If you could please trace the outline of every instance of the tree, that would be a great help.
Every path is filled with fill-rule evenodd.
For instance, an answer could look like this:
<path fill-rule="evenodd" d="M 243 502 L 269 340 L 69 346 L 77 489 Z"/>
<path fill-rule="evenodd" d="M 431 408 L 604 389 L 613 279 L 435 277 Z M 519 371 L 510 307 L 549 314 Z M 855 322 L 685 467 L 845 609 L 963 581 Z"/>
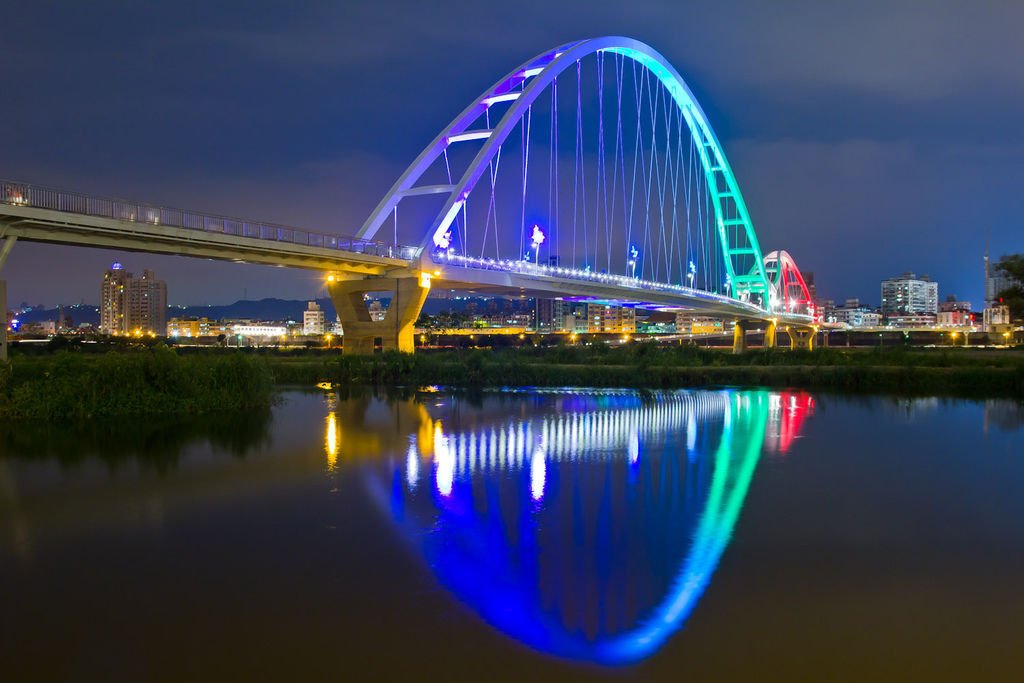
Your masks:
<path fill-rule="evenodd" d="M 1024 318 L 1024 254 L 1013 254 L 1002 256 L 995 266 L 995 270 L 1010 279 L 1010 286 L 995 294 L 1004 304 L 1008 305 L 1013 319 Z"/>

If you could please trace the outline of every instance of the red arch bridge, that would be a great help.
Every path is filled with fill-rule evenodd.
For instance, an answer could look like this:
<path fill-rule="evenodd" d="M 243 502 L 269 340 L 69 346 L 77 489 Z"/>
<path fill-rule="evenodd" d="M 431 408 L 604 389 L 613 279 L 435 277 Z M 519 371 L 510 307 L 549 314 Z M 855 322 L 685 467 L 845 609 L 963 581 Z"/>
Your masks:
<path fill-rule="evenodd" d="M 0 269 L 18 240 L 151 252 L 322 270 L 345 331 L 345 351 L 367 352 L 379 341 L 384 348 L 413 351 L 414 324 L 431 287 L 487 294 L 558 299 L 717 317 L 736 321 L 736 349 L 744 348 L 744 334 L 753 324 L 766 328 L 766 345 L 774 345 L 776 326 L 784 325 L 797 346 L 812 346 L 817 323 L 808 289 L 793 258 L 784 250 L 763 253 L 736 178 L 707 117 L 677 70 L 649 45 L 624 37 L 603 37 L 564 44 L 522 63 L 485 90 L 428 144 L 394 184 L 353 237 L 321 233 L 286 226 L 93 197 L 16 182 L 0 182 Z M 364 299 L 369 292 L 383 292 L 392 299 L 383 321 L 371 321 Z"/>

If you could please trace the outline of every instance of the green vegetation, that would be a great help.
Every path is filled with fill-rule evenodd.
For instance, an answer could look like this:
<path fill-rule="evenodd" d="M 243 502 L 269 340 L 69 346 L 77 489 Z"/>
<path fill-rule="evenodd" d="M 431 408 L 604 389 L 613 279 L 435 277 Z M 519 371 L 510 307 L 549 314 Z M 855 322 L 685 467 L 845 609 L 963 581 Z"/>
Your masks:
<path fill-rule="evenodd" d="M 152 348 L 90 356 L 78 353 L 60 352 L 50 356 L 15 357 L 7 365 L 0 365 L 0 418 L 77 419 L 111 416 L 142 415 L 178 415 L 267 408 L 273 400 L 273 377 L 265 361 L 241 354 L 224 354 L 183 357 L 161 345 Z"/>
<path fill-rule="evenodd" d="M 332 357 L 281 356 L 268 358 L 277 383 L 286 384 L 334 383 L 345 386 L 366 384 L 388 386 L 442 385 L 476 387 L 513 386 L 608 386 L 662 388 L 729 385 L 814 388 L 861 392 L 929 393 L 955 395 L 1024 397 L 1024 354 L 1014 351 L 948 349 L 923 351 L 894 348 L 860 351 L 821 349 L 812 352 L 756 351 L 735 355 L 718 350 L 639 343 L 618 347 L 596 344 L 591 346 L 517 350 L 421 353 L 415 355 L 387 354 L 363 357 L 340 356 Z"/>
<path fill-rule="evenodd" d="M 412 387 L 435 385 L 476 388 L 510 386 L 573 386 L 659 388 L 718 386 L 751 386 L 803 388 L 850 392 L 1024 397 L 1024 351 L 952 348 L 923 350 L 895 347 L 868 350 L 820 349 L 815 351 L 755 350 L 741 355 L 705 348 L 636 343 L 613 347 L 598 343 L 590 345 L 492 350 L 422 352 L 412 355 L 389 353 L 367 356 L 343 356 L 336 352 L 253 352 L 217 349 L 176 352 L 161 346 L 94 354 L 66 350 L 46 355 L 16 355 L 8 365 L 0 365 L 0 418 L 78 419 L 112 416 L 173 416 L 264 410 L 273 402 L 274 385 L 312 385 L 324 382 L 343 387 Z"/>

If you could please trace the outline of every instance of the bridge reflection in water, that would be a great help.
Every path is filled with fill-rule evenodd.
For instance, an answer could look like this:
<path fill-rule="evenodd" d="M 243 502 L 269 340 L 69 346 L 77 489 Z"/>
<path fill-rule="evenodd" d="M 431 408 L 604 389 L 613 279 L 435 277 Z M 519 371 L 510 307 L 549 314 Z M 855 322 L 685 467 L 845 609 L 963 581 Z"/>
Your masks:
<path fill-rule="evenodd" d="M 492 394 L 475 404 L 458 395 L 430 394 L 389 404 L 376 399 L 331 401 L 325 447 L 330 470 L 341 457 L 391 453 L 365 469 L 368 489 L 446 589 L 493 627 L 537 651 L 564 658 L 611 665 L 632 663 L 650 655 L 684 624 L 704 592 L 728 544 L 762 453 L 785 455 L 815 404 L 808 393 L 755 391 L 691 391 L 644 394 L 628 391 L 533 390 Z"/>

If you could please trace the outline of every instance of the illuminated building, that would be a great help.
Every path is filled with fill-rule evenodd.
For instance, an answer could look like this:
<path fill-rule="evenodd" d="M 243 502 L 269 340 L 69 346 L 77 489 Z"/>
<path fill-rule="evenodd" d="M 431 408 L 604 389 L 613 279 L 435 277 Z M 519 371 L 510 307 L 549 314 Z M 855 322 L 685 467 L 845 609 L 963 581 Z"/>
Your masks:
<path fill-rule="evenodd" d="M 859 299 L 852 298 L 846 300 L 842 306 L 831 307 L 828 312 L 826 320 L 835 323 L 844 323 L 852 327 L 876 327 L 882 324 L 882 315 L 868 306 L 861 304 Z"/>
<path fill-rule="evenodd" d="M 212 321 L 205 317 L 197 318 L 179 318 L 175 317 L 170 319 L 167 324 L 167 337 L 190 338 L 195 338 L 211 336 L 215 336 L 225 332 L 225 328 L 221 325 Z"/>
<path fill-rule="evenodd" d="M 118 334 L 149 333 L 164 334 L 167 324 L 166 319 L 167 297 L 166 283 L 156 279 L 152 270 L 146 269 L 141 278 L 136 278 L 119 263 L 115 263 L 105 272 L 101 285 L 100 326 L 101 331 L 108 334 Z"/>
<path fill-rule="evenodd" d="M 684 312 L 680 312 L 676 314 L 676 332 L 698 335 L 705 334 L 722 334 L 724 329 L 722 320 L 718 319 L 703 317 L 695 317 Z"/>
<path fill-rule="evenodd" d="M 992 332 L 999 331 L 1010 326 L 1011 322 L 1010 311 L 1007 305 L 1000 304 L 991 306 L 985 309 L 983 313 L 983 323 L 985 331 Z"/>
<path fill-rule="evenodd" d="M 941 311 L 937 314 L 936 321 L 937 326 L 948 327 L 971 326 L 973 323 L 973 316 L 969 311 L 957 310 Z"/>
<path fill-rule="evenodd" d="M 325 334 L 325 314 L 318 303 L 309 300 L 307 308 L 303 313 L 303 322 L 302 333 L 305 335 L 315 335 L 317 336 Z"/>
<path fill-rule="evenodd" d="M 124 270 L 120 263 L 115 263 L 105 273 L 101 284 L 100 311 L 100 330 L 107 334 L 120 334 L 129 329 L 125 323 L 125 293 L 131 274 Z"/>
<path fill-rule="evenodd" d="M 535 319 L 534 324 L 537 331 L 547 332 L 560 331 L 563 327 L 565 302 L 559 299 L 537 299 L 535 303 Z"/>
<path fill-rule="evenodd" d="M 901 315 L 936 314 L 938 310 L 938 285 L 925 274 L 919 278 L 912 272 L 907 272 L 900 276 L 882 281 L 881 286 L 881 294 L 882 300 L 881 311 L 883 315 L 897 314 Z"/>
<path fill-rule="evenodd" d="M 263 323 L 252 323 L 247 321 L 229 325 L 231 333 L 240 337 L 284 337 L 287 333 L 287 328 L 283 325 L 279 325 Z"/>
<path fill-rule="evenodd" d="M 886 317 L 886 321 L 888 325 L 896 327 L 905 327 L 909 328 L 918 327 L 927 327 L 935 325 L 936 321 L 936 314 L 927 314 L 920 313 L 916 314 L 891 314 Z"/>
<path fill-rule="evenodd" d="M 593 333 L 613 333 L 618 334 L 636 332 L 635 309 L 596 303 L 586 304 L 587 326 L 587 331 Z"/>

